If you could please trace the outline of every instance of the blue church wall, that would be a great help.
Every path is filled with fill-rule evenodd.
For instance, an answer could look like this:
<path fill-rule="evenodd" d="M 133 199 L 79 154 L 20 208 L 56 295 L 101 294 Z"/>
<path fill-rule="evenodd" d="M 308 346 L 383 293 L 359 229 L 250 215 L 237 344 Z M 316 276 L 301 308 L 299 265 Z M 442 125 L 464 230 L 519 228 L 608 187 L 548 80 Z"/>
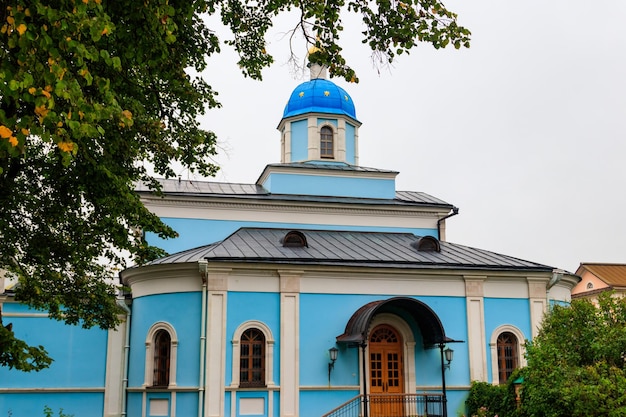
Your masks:
<path fill-rule="evenodd" d="M 418 236 L 432 236 L 437 237 L 437 229 L 380 227 L 296 223 L 278 223 L 262 222 L 215 220 L 207 219 L 169 218 L 165 217 L 162 221 L 176 230 L 180 237 L 173 239 L 161 239 L 156 234 L 148 233 L 146 237 L 148 243 L 160 247 L 169 253 L 173 253 L 213 243 L 224 239 L 241 227 L 260 227 L 306 229 L 335 230 L 385 232 L 401 232 L 412 233 Z"/>
<path fill-rule="evenodd" d="M 273 370 L 274 382 L 279 385 L 280 345 L 280 294 L 276 293 L 240 292 L 228 292 L 227 323 L 226 329 L 227 339 L 226 360 L 225 374 L 226 385 L 230 385 L 232 381 L 232 372 L 233 354 L 231 342 L 236 329 L 244 323 L 252 320 L 261 322 L 269 328 L 275 341 L 274 352 Z"/>
<path fill-rule="evenodd" d="M 454 350 L 454 358 L 450 370 L 446 371 L 446 383 L 453 385 L 468 385 L 470 381 L 469 366 L 469 355 L 467 327 L 467 303 L 465 297 L 415 297 L 430 307 L 441 321 L 447 337 L 461 342 L 457 343 L 448 343 L 446 347 Z M 421 363 L 425 367 L 423 376 L 416 372 L 417 385 L 436 385 L 441 384 L 441 353 L 438 347 L 427 349 L 415 349 L 415 362 L 418 369 Z"/>
<path fill-rule="evenodd" d="M 324 390 L 307 390 L 301 391 L 299 399 L 300 403 L 300 412 L 299 417 L 318 417 L 324 415 L 334 408 L 352 399 L 360 394 L 359 390 L 335 390 L 331 387 Z"/>
<path fill-rule="evenodd" d="M 306 120 L 295 121 L 291 123 L 291 161 L 304 161 L 309 159 L 308 154 L 308 121 Z"/>
<path fill-rule="evenodd" d="M 338 357 L 331 375 L 331 385 L 343 386 L 348 385 L 359 386 L 359 375 L 358 352 L 356 348 L 348 348 L 344 345 L 336 343 L 336 337 L 344 332 L 346 324 L 354 312 L 363 305 L 373 300 L 371 296 L 355 295 L 317 294 L 300 294 L 300 385 L 322 387 L 328 386 L 328 368 L 329 358 L 328 349 L 334 346 L 339 349 Z"/>
<path fill-rule="evenodd" d="M 15 336 L 34 346 L 43 345 L 49 354 L 54 360 L 50 367 L 39 372 L 32 372 L 28 373 L 14 370 L 10 370 L 6 367 L 0 367 L 0 376 L 1 386 L 5 388 L 19 387 L 24 388 L 74 387 L 81 388 L 105 388 L 105 369 L 106 361 L 107 331 L 98 328 L 84 329 L 79 326 L 71 326 L 44 316 L 31 316 L 40 312 L 18 303 L 3 303 L 3 311 L 5 315 L 16 315 L 4 318 L 5 324 L 12 323 Z"/>
<path fill-rule="evenodd" d="M 520 330 L 526 339 L 531 339 L 532 337 L 529 300 L 525 298 L 521 299 L 507 298 L 484 298 L 484 305 L 485 329 L 486 344 L 489 345 L 493 332 L 499 327 L 503 325 L 508 325 L 513 326 Z M 487 369 L 490 382 L 493 382 L 491 377 L 492 373 L 492 364 L 491 350 L 487 348 Z M 519 340 L 520 345 L 524 343 L 524 340 Z"/>
<path fill-rule="evenodd" d="M 139 392 L 129 392 L 127 395 L 127 416 L 142 416 L 142 399 L 143 393 Z"/>
<path fill-rule="evenodd" d="M 300 355 L 301 359 L 300 384 L 304 386 L 328 386 L 328 349 L 336 344 L 336 337 L 344 332 L 348 319 L 362 306 L 372 301 L 393 297 L 394 295 L 382 296 L 356 295 L 300 294 Z M 414 297 L 429 306 L 440 319 L 448 337 L 458 340 L 467 341 L 467 318 L 465 298 L 460 297 Z M 424 349 L 420 333 L 415 323 L 407 320 L 416 338 L 415 360 L 416 366 L 416 385 L 421 386 L 437 386 L 441 384 L 440 349 Z M 358 361 L 358 349 L 339 344 L 338 358 L 331 374 L 331 385 L 348 386 L 359 386 L 360 365 Z M 454 372 L 448 371 L 450 383 L 458 385 L 469 385 L 469 360 L 467 343 L 448 344 L 454 351 Z"/>
<path fill-rule="evenodd" d="M 226 391 L 224 397 L 224 403 L 225 411 L 224 415 L 227 416 L 232 416 L 231 407 L 231 401 L 232 395 L 235 395 L 230 391 Z"/>
<path fill-rule="evenodd" d="M 139 297 L 133 300 L 129 380 L 129 387 L 140 387 L 144 382 L 144 378 L 146 358 L 145 340 L 151 327 L 158 322 L 167 322 L 174 328 L 178 339 L 176 379 L 177 386 L 183 387 L 198 386 L 199 370 L 198 364 L 200 351 L 201 292 L 188 292 L 183 293 L 154 295 Z"/>
<path fill-rule="evenodd" d="M 462 416 L 467 416 L 467 408 L 465 402 L 468 398 L 469 390 L 462 390 L 448 389 L 446 394 L 447 398 L 447 409 L 449 417 Z"/>
<path fill-rule="evenodd" d="M 346 122 L 345 127 L 346 154 L 346 161 L 350 164 L 356 165 L 356 157 L 355 153 L 356 147 L 356 143 L 355 126 L 354 126 Z"/>
<path fill-rule="evenodd" d="M 395 197 L 395 179 L 367 178 L 350 178 L 330 176 L 326 177 L 277 173 L 273 173 L 268 176 L 271 180 L 271 192 L 275 194 L 308 195 L 365 198 L 392 199 Z"/>
<path fill-rule="evenodd" d="M 100 417 L 104 415 L 104 393 L 88 392 L 80 392 L 70 393 L 56 392 L 54 393 L 3 393 L 0 397 L 0 415 L 14 417 L 35 417 L 44 415 L 44 409 L 46 406 L 50 408 L 56 417 L 62 408 L 63 413 L 77 417 Z"/>
<path fill-rule="evenodd" d="M 177 416 L 198 416 L 198 394 L 190 392 L 178 392 L 176 395 L 176 402 Z"/>

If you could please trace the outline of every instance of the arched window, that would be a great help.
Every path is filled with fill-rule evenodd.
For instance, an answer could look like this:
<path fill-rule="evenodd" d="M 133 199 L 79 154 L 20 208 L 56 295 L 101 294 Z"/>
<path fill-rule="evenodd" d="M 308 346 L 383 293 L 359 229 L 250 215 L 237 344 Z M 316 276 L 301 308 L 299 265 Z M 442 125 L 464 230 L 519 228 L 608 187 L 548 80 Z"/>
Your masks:
<path fill-rule="evenodd" d="M 178 343 L 177 335 L 175 330 L 169 323 L 163 322 L 156 322 L 149 330 L 145 342 L 146 349 L 145 362 L 144 387 L 148 387 L 171 388 L 176 386 L 177 349 Z"/>
<path fill-rule="evenodd" d="M 513 371 L 519 367 L 518 339 L 512 332 L 502 332 L 497 339 L 497 356 L 499 380 L 499 384 L 504 384 L 510 376 Z"/>
<path fill-rule="evenodd" d="M 327 158 L 331 159 L 334 158 L 333 129 L 328 126 L 323 126 L 320 131 L 320 158 Z"/>
<path fill-rule="evenodd" d="M 154 358 L 153 381 L 153 386 L 163 387 L 167 387 L 169 383 L 171 349 L 171 338 L 169 333 L 165 330 L 161 329 L 156 332 L 154 344 Z"/>
<path fill-rule="evenodd" d="M 592 282 L 588 282 L 586 287 L 588 290 L 593 289 L 594 286 Z"/>
<path fill-rule="evenodd" d="M 265 335 L 258 329 L 253 328 L 247 330 L 242 334 L 240 342 L 240 387 L 265 387 Z"/>
<path fill-rule="evenodd" d="M 231 387 L 235 388 L 262 387 L 274 387 L 273 372 L 274 341 L 270 328 L 260 321 L 248 321 L 243 323 L 235 330 L 232 341 L 233 345 L 233 358 Z"/>

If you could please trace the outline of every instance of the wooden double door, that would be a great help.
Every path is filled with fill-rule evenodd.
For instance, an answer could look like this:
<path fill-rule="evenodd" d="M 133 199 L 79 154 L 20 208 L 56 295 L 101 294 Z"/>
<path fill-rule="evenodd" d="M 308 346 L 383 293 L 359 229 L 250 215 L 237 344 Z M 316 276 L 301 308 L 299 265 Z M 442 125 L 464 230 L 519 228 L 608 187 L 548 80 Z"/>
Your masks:
<path fill-rule="evenodd" d="M 394 417 L 403 416 L 405 407 L 403 402 L 404 386 L 403 355 L 403 345 L 401 337 L 397 330 L 389 325 L 383 324 L 374 328 L 370 335 L 369 342 L 370 395 L 370 417 Z"/>

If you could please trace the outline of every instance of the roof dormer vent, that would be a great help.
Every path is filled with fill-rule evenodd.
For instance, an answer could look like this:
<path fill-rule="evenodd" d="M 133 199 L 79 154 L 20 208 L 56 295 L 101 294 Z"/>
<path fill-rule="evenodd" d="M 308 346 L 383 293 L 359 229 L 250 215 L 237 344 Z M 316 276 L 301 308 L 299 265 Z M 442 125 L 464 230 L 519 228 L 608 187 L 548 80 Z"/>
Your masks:
<path fill-rule="evenodd" d="M 439 240 L 434 237 L 430 236 L 423 236 L 416 241 L 410 244 L 412 247 L 421 252 L 440 252 L 441 248 Z"/>
<path fill-rule="evenodd" d="M 298 231 L 292 230 L 285 235 L 281 241 L 283 247 L 309 247 L 305 236 L 302 232 Z"/>

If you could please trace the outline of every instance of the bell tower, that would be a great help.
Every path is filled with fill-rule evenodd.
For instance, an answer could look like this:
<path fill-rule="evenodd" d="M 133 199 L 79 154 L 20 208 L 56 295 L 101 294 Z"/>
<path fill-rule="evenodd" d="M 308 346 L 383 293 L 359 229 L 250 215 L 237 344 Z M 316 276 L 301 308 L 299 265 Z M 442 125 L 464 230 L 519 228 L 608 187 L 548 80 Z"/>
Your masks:
<path fill-rule="evenodd" d="M 310 161 L 317 161 L 328 164 L 339 163 L 358 165 L 358 130 L 361 124 L 356 117 L 355 107 L 351 97 L 344 89 L 326 79 L 326 68 L 317 64 L 309 64 L 310 80 L 299 85 L 294 89 L 285 107 L 282 119 L 278 126 L 281 136 L 281 163 L 288 163 Z"/>

